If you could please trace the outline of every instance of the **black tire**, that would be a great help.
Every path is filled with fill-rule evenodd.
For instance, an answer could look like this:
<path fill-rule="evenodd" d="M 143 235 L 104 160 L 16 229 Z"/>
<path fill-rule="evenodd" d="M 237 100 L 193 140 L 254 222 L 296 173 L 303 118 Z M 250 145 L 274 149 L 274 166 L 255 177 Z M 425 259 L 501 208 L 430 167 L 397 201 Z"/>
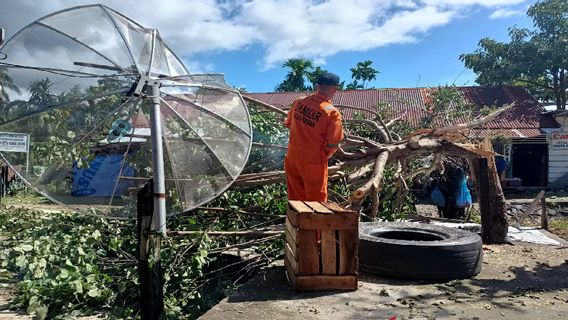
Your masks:
<path fill-rule="evenodd" d="M 414 223 L 392 222 L 381 222 L 377 223 L 359 223 L 359 265 L 362 272 L 397 278 L 424 280 L 445 280 L 470 278 L 481 271 L 483 254 L 481 237 L 469 231 L 436 225 Z"/>

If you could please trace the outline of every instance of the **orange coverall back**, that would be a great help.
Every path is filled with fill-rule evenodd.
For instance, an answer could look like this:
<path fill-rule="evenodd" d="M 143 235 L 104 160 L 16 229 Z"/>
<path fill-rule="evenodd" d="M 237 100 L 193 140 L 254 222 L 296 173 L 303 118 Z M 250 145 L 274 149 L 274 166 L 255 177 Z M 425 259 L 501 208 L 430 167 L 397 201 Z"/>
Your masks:
<path fill-rule="evenodd" d="M 296 100 L 293 104 L 285 121 L 285 126 L 290 129 L 289 143 L 285 163 L 286 178 L 288 195 L 288 200 L 319 201 L 327 201 L 328 160 L 337 149 L 339 143 L 343 138 L 343 129 L 341 123 L 341 116 L 338 110 L 333 106 L 328 98 L 317 93 L 305 98 Z"/>

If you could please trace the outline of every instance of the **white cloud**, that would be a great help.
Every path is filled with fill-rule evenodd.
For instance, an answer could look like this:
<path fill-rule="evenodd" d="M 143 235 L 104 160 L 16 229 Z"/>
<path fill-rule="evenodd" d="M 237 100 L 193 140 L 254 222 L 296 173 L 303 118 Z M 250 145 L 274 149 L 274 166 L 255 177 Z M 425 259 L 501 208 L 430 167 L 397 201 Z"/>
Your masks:
<path fill-rule="evenodd" d="M 513 10 L 500 8 L 500 9 L 495 10 L 489 17 L 492 19 L 508 18 L 514 16 L 520 16 L 524 14 L 524 11 L 520 10 Z"/>
<path fill-rule="evenodd" d="M 492 17 L 503 17 L 511 13 L 513 6 L 528 2 L 526 0 L 289 0 L 101 0 L 100 2 L 118 11 L 145 26 L 158 28 L 162 36 L 178 56 L 189 60 L 196 52 L 242 50 L 257 44 L 265 51 L 263 60 L 258 63 L 263 67 L 268 68 L 279 64 L 286 59 L 294 57 L 305 57 L 320 61 L 341 51 L 361 51 L 388 45 L 419 41 L 423 35 L 454 20 L 467 14 L 471 8 L 497 8 Z M 92 0 L 3 0 L 0 15 L 1 26 L 7 28 L 9 34 L 46 14 L 76 5 L 91 4 Z M 206 67 L 192 66 L 197 69 L 206 69 Z"/>

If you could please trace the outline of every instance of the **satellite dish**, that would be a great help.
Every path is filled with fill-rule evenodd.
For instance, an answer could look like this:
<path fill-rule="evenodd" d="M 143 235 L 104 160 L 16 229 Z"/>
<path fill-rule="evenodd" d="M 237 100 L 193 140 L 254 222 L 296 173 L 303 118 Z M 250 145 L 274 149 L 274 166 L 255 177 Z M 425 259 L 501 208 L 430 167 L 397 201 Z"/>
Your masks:
<path fill-rule="evenodd" d="M 37 191 L 55 202 L 69 205 L 79 210 L 117 218 L 131 218 L 136 208 L 136 191 L 159 171 L 152 161 L 153 151 L 163 146 L 163 168 L 165 201 L 168 215 L 191 210 L 219 195 L 237 178 L 247 161 L 252 143 L 252 128 L 246 105 L 239 92 L 228 87 L 219 75 L 190 75 L 183 64 L 164 42 L 156 30 L 145 28 L 119 13 L 103 5 L 88 5 L 63 10 L 37 20 L 15 34 L 0 50 L 8 56 L 0 62 L 1 79 L 7 79 L 1 92 L 7 99 L 0 100 L 0 156 L 28 183 Z M 20 152 L 1 147 L 3 143 L 20 144 Z M 151 143 L 161 135 L 163 143 Z"/>

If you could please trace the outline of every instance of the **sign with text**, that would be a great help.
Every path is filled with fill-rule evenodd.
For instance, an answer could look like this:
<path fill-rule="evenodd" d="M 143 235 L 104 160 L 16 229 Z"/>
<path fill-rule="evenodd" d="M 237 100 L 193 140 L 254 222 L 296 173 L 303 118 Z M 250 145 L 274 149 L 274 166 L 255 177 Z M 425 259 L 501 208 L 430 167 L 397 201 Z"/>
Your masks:
<path fill-rule="evenodd" d="M 22 133 L 14 133 L 0 132 L 0 151 L 7 152 L 23 152 L 27 153 L 29 150 L 29 135 Z"/>
<path fill-rule="evenodd" d="M 547 135 L 547 139 L 549 144 L 549 148 L 552 150 L 568 150 L 568 132 L 554 132 L 556 133 L 551 133 Z"/>

